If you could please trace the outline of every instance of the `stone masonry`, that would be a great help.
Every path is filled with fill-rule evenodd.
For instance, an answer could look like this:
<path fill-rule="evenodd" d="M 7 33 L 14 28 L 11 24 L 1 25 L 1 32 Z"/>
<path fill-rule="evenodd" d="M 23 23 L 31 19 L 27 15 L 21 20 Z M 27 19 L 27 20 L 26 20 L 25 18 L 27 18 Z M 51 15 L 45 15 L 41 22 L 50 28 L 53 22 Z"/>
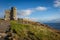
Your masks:
<path fill-rule="evenodd" d="M 11 7 L 11 10 L 5 10 L 5 18 L 4 16 L 5 20 L 17 20 L 17 11 L 15 7 Z"/>

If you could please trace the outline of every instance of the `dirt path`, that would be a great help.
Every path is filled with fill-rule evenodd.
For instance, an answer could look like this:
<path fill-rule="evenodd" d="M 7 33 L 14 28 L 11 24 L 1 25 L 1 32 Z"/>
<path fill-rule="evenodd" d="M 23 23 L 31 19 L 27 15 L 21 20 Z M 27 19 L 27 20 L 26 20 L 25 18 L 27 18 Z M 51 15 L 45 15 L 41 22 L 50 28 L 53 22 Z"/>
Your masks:
<path fill-rule="evenodd" d="M 4 40 L 5 36 L 7 35 L 6 32 L 10 27 L 8 26 L 10 26 L 10 22 L 8 21 L 0 20 L 0 40 Z"/>

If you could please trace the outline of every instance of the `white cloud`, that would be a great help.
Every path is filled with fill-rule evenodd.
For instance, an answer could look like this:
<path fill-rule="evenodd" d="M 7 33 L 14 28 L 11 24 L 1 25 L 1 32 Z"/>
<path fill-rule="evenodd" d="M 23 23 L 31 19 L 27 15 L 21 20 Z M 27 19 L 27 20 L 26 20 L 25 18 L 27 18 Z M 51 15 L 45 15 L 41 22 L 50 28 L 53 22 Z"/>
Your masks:
<path fill-rule="evenodd" d="M 48 9 L 45 7 L 40 6 L 35 9 L 37 10 L 44 11 Z"/>
<path fill-rule="evenodd" d="M 29 16 L 32 12 L 33 11 L 28 9 L 26 10 L 22 10 L 18 12 L 20 15 L 25 16 Z"/>
<path fill-rule="evenodd" d="M 55 0 L 54 3 L 54 7 L 60 7 L 60 0 Z"/>
<path fill-rule="evenodd" d="M 44 11 L 48 9 L 45 7 L 39 6 L 39 7 L 27 9 L 23 10 L 19 10 L 18 13 L 18 15 L 24 16 L 28 16 L 32 14 L 32 12 L 40 11 Z"/>
<path fill-rule="evenodd" d="M 52 24 L 53 23 L 52 19 L 53 20 L 59 21 L 55 19 L 60 19 L 59 14 L 53 14 L 55 15 L 43 16 L 44 17 L 39 17 L 38 21 L 43 22 L 51 22 L 52 20 Z"/>
<path fill-rule="evenodd" d="M 51 22 L 54 23 L 54 22 L 58 23 L 60 19 L 59 15 L 57 14 L 48 16 L 36 17 L 32 18 L 34 17 L 30 18 L 32 17 L 25 17 L 24 19 L 31 21 L 35 21 L 43 23 L 43 22 L 47 22 L 47 23 Z M 58 19 L 59 19 L 59 20 L 58 21 Z"/>

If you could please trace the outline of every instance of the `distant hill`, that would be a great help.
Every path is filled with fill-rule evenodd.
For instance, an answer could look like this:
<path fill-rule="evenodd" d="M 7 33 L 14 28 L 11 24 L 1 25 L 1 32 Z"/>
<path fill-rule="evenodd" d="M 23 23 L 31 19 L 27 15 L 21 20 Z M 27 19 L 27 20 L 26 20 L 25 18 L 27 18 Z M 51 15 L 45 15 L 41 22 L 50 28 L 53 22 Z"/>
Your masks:
<path fill-rule="evenodd" d="M 14 20 L 10 21 L 11 27 L 11 31 L 12 29 L 14 36 L 15 34 L 14 38 L 17 40 L 60 40 L 60 32 L 54 29 L 49 27 L 48 25 L 42 24 L 38 22 L 28 21 L 24 20 L 12 21 Z"/>

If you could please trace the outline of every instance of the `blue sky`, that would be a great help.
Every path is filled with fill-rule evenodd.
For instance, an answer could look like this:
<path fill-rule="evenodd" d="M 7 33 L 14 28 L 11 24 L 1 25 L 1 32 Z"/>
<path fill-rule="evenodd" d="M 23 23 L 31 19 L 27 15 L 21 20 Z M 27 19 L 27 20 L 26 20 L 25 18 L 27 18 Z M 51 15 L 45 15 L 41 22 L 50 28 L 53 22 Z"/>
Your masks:
<path fill-rule="evenodd" d="M 0 0 L 0 18 L 3 18 L 4 17 L 4 13 L 6 9 L 10 9 L 13 5 L 14 6 L 17 8 L 17 15 L 20 19 L 20 17 L 28 19 L 35 21 L 46 22 L 52 22 L 52 21 L 55 22 L 60 22 L 59 19 L 60 21 L 60 16 L 59 18 L 60 14 L 60 0 Z M 55 21 L 53 21 L 53 20 L 54 20 Z"/>

